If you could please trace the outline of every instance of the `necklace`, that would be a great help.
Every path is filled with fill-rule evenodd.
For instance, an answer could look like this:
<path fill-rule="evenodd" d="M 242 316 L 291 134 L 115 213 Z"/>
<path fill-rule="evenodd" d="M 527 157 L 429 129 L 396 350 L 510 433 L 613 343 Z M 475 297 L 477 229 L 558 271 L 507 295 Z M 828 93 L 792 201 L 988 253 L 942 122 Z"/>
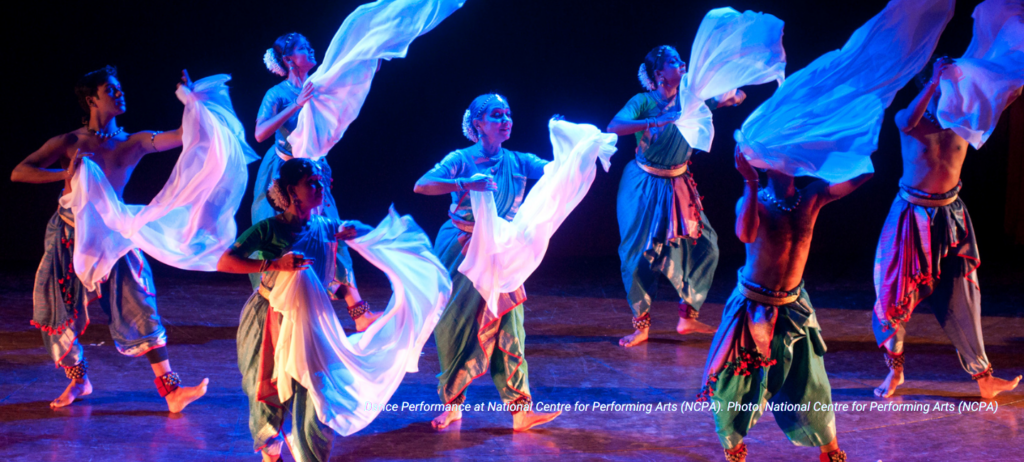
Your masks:
<path fill-rule="evenodd" d="M 123 131 L 123 127 L 118 127 L 109 131 L 96 130 L 92 129 L 87 129 L 90 133 L 98 137 L 102 141 L 113 137 L 118 135 Z"/>
<path fill-rule="evenodd" d="M 766 187 L 759 190 L 759 193 L 765 200 L 784 212 L 792 212 L 801 202 L 802 196 L 798 188 L 796 191 L 795 199 L 792 204 L 787 204 L 788 200 L 780 200 L 774 196 L 774 194 Z"/>

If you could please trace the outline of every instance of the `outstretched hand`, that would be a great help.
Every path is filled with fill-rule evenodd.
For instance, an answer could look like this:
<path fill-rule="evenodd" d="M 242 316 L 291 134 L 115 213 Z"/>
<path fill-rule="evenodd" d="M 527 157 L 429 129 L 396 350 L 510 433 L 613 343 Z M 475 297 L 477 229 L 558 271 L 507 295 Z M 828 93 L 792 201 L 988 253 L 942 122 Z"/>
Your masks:
<path fill-rule="evenodd" d="M 363 236 L 373 230 L 373 228 L 356 220 L 344 221 L 335 236 L 339 240 L 348 240 Z"/>
<path fill-rule="evenodd" d="M 759 178 L 757 172 L 748 162 L 738 144 L 735 149 L 734 156 L 735 166 L 737 170 L 744 177 L 745 181 L 752 182 L 757 182 Z"/>
<path fill-rule="evenodd" d="M 937 58 L 933 65 L 933 69 L 931 81 L 931 85 L 938 85 L 939 81 L 941 80 L 942 74 L 954 64 L 952 59 L 947 56 L 943 56 L 938 58 Z"/>
<path fill-rule="evenodd" d="M 747 94 L 738 88 L 734 93 L 718 102 L 718 106 L 719 108 L 723 107 L 736 106 L 740 105 L 746 98 Z"/>
<path fill-rule="evenodd" d="M 194 90 L 194 84 L 189 75 L 187 70 L 183 69 L 182 74 L 181 81 L 176 85 L 180 87 L 180 86 L 184 85 L 188 90 Z"/>
<path fill-rule="evenodd" d="M 276 271 L 292 272 L 296 271 L 300 271 L 307 268 L 312 264 L 314 260 L 305 258 L 301 252 L 290 252 L 277 259 L 272 261 L 268 269 Z"/>
<path fill-rule="evenodd" d="M 82 159 L 86 157 L 92 157 L 94 154 L 90 152 L 81 152 L 78 148 L 73 156 L 66 173 L 66 178 L 71 179 L 75 173 L 82 162 Z"/>

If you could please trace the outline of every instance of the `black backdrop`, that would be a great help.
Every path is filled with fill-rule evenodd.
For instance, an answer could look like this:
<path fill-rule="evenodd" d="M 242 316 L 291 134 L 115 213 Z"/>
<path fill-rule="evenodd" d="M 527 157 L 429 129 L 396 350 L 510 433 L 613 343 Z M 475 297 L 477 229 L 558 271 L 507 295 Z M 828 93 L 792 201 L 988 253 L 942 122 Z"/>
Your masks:
<path fill-rule="evenodd" d="M 507 95 L 515 114 L 515 127 L 508 148 L 551 156 L 545 122 L 554 113 L 603 128 L 618 109 L 639 90 L 635 72 L 646 52 L 657 44 L 673 44 L 687 60 L 691 41 L 705 12 L 720 5 L 769 12 L 784 20 L 789 73 L 795 72 L 823 53 L 841 47 L 853 31 L 885 6 L 885 1 L 841 2 L 800 1 L 472 0 L 430 33 L 414 42 L 407 58 L 383 63 L 361 113 L 329 156 L 341 215 L 375 224 L 393 202 L 400 213 L 411 213 L 432 237 L 446 218 L 447 197 L 418 196 L 411 191 L 415 180 L 448 152 L 468 144 L 459 131 L 462 112 L 474 96 L 494 89 Z M 187 67 L 194 79 L 217 73 L 232 73 L 232 99 L 253 147 L 262 155 L 271 142 L 256 143 L 252 136 L 256 113 L 264 92 L 280 80 L 263 68 L 262 55 L 278 35 L 295 30 L 308 36 L 320 59 L 337 27 L 359 2 L 250 1 L 242 2 L 78 2 L 62 6 L 45 2 L 20 2 L 22 12 L 4 17 L 6 138 L 0 170 L 7 172 L 50 137 L 77 128 L 82 116 L 71 89 L 79 75 L 107 64 L 118 65 L 129 111 L 118 120 L 128 131 L 177 128 L 182 107 L 173 94 L 180 70 Z M 898 94 L 884 122 L 878 151 L 873 155 L 877 176 L 857 193 L 825 209 L 818 222 L 810 268 L 842 268 L 869 282 L 876 240 L 901 176 L 898 136 L 891 115 L 916 95 L 912 84 Z M 717 138 L 711 153 L 696 153 L 692 166 L 710 221 L 719 230 L 724 272 L 731 272 L 742 258 L 743 248 L 732 232 L 734 204 L 741 192 L 742 180 L 732 165 L 732 132 L 774 89 L 774 84 L 748 88 L 747 103 L 715 112 Z M 1003 232 L 1008 128 L 1005 116 L 999 131 L 981 151 L 970 153 L 964 169 L 964 197 L 972 213 L 984 258 L 991 271 L 1007 267 L 1022 249 L 1010 246 Z M 623 165 L 634 157 L 634 138 L 622 138 L 610 174 L 599 174 L 589 195 L 554 236 L 548 259 L 615 256 L 618 240 L 614 200 Z M 1 264 L 25 268 L 39 261 L 45 224 L 55 209 L 61 185 L 13 184 L 6 176 L 0 182 Z M 129 203 L 146 203 L 161 188 L 175 162 L 177 151 L 150 155 L 141 162 L 124 194 Z M 970 42 L 974 1 L 961 1 L 936 51 L 958 57 Z M 251 191 L 258 163 L 250 165 L 249 190 L 237 215 L 240 230 L 248 226 Z"/>

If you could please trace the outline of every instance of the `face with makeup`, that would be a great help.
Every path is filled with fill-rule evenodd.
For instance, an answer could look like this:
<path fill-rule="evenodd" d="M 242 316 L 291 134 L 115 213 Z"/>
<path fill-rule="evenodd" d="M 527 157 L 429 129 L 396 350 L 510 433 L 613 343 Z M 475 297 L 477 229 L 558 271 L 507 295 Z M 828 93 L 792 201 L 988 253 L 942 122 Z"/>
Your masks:
<path fill-rule="evenodd" d="M 288 192 L 292 203 L 298 207 L 309 210 L 319 207 L 323 203 L 324 183 L 323 177 L 318 172 L 304 176 L 296 185 L 288 186 Z"/>
<path fill-rule="evenodd" d="M 286 64 L 290 67 L 301 73 L 309 72 L 317 63 L 313 49 L 306 38 L 300 35 L 295 39 L 295 43 L 290 54 L 284 57 Z"/>
<path fill-rule="evenodd" d="M 670 47 L 665 47 L 664 55 L 661 67 L 655 73 L 656 81 L 662 85 L 672 87 L 678 85 L 686 71 L 686 63 L 682 61 L 681 57 L 676 50 Z"/>
<path fill-rule="evenodd" d="M 108 76 L 106 82 L 96 88 L 96 95 L 87 97 L 86 100 L 90 108 L 96 108 L 99 112 L 116 116 L 124 113 L 126 109 L 124 95 L 119 82 L 116 77 Z"/>
<path fill-rule="evenodd" d="M 493 143 L 501 143 L 509 139 L 513 123 L 511 110 L 506 100 L 500 96 L 495 96 L 489 101 L 487 106 L 479 118 L 473 120 L 473 125 L 482 140 L 486 140 Z"/>

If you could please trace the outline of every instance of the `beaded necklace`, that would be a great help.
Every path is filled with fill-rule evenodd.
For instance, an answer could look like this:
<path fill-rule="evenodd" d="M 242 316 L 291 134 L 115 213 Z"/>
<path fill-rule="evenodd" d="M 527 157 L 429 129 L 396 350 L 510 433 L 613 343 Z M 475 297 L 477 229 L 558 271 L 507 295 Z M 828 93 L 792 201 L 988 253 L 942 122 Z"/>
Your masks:
<path fill-rule="evenodd" d="M 117 127 L 117 128 L 108 132 L 100 130 L 86 129 L 92 134 L 103 140 L 109 139 L 118 135 L 123 131 L 123 127 Z"/>
<path fill-rule="evenodd" d="M 787 204 L 788 200 L 781 200 L 775 197 L 773 193 L 766 187 L 759 190 L 759 194 L 765 201 L 770 203 L 783 212 L 792 212 L 801 202 L 802 196 L 798 188 L 796 191 L 795 199 L 792 204 Z"/>

